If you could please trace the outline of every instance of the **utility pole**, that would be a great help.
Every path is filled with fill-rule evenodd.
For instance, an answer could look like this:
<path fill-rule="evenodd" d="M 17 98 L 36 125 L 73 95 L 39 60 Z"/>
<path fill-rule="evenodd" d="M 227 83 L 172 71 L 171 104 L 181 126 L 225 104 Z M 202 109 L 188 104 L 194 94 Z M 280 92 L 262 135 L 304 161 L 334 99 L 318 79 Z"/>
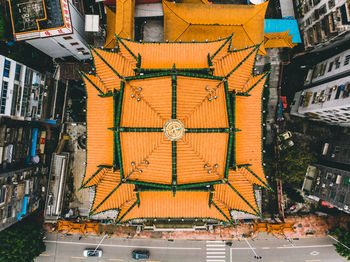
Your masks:
<path fill-rule="evenodd" d="M 259 256 L 258 255 L 253 248 L 247 239 L 243 236 L 244 239 L 249 247 L 253 253 L 254 254 L 254 258 L 258 260 L 262 258 L 263 257 Z"/>

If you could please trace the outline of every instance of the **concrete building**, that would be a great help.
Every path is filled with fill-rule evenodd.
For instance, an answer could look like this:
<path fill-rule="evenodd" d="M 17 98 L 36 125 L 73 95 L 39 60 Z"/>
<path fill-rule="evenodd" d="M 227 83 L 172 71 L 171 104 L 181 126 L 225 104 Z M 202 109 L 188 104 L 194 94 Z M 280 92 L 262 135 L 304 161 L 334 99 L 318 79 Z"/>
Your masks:
<path fill-rule="evenodd" d="M 19 119 L 40 119 L 42 113 L 43 99 L 45 88 L 45 84 L 46 76 L 31 68 L 4 56 L 0 55 L 0 88 L 1 99 L 0 116 L 10 116 Z"/>
<path fill-rule="evenodd" d="M 350 1 L 346 0 L 305 0 L 307 1 L 296 0 L 296 8 L 298 13 L 300 28 L 303 33 L 303 38 L 306 50 L 307 49 L 318 47 L 323 43 L 335 40 L 341 35 L 350 30 Z"/>
<path fill-rule="evenodd" d="M 64 0 L 51 0 L 45 1 L 37 0 L 31 1 L 27 0 L 21 1 L 9 0 L 13 30 L 15 40 L 20 41 L 24 40 L 31 45 L 54 58 L 71 57 L 81 60 L 90 58 L 90 50 L 86 47 L 87 39 L 84 28 L 85 26 L 84 21 L 82 1 Z"/>
<path fill-rule="evenodd" d="M 38 182 L 41 174 L 41 168 L 38 166 L 33 166 L 0 173 L 0 231 L 12 225 L 31 213 L 39 207 L 40 195 L 41 189 Z"/>
<path fill-rule="evenodd" d="M 326 142 L 322 149 L 321 156 L 318 163 L 310 165 L 307 170 L 302 190 L 311 198 L 317 201 L 325 201 L 324 205 L 332 205 L 345 212 L 350 213 L 350 136 L 342 136 Z"/>
<path fill-rule="evenodd" d="M 333 125 L 350 126 L 350 51 L 349 49 L 339 54 L 321 62 L 311 69 L 309 71 L 305 81 L 305 89 L 296 93 L 291 108 L 291 115 L 311 118 L 309 119 L 325 122 Z"/>
<path fill-rule="evenodd" d="M 30 121 L 16 120 L 6 117 L 0 117 L 0 230 L 4 229 L 21 219 L 39 207 L 41 187 L 39 182 L 42 178 L 46 171 L 41 164 L 44 160 L 44 155 L 46 132 L 44 128 L 37 123 Z"/>

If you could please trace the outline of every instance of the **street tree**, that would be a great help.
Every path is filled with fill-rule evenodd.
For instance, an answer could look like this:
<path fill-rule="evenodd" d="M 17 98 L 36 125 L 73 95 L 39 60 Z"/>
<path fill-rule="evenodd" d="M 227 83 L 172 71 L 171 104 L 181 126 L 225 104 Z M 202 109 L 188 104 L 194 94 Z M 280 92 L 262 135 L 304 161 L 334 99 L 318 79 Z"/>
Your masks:
<path fill-rule="evenodd" d="M 350 260 L 350 222 L 348 222 L 347 225 L 347 229 L 343 227 L 338 227 L 331 231 L 332 235 L 336 237 L 339 242 L 338 242 L 335 244 L 334 245 L 338 254 L 342 256 L 348 260 Z"/>
<path fill-rule="evenodd" d="M 315 153 L 311 152 L 300 147 L 294 146 L 294 147 L 284 151 L 281 151 L 280 155 L 279 168 L 280 179 L 290 187 L 301 188 L 305 175 L 308 165 L 316 160 Z"/>
<path fill-rule="evenodd" d="M 0 231 L 0 262 L 7 262 L 11 261 L 22 262 L 31 262 L 43 252 L 44 252 L 46 248 L 43 239 L 43 231 L 42 224 L 32 215 L 25 218 L 21 221 L 4 230 Z"/>

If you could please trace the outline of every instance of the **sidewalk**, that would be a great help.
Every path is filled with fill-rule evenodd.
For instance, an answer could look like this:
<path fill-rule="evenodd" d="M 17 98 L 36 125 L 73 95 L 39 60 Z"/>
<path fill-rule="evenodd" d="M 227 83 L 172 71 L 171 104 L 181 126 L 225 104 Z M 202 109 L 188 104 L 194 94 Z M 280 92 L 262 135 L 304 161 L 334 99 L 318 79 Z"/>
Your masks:
<path fill-rule="evenodd" d="M 111 237 L 116 238 L 131 239 L 129 238 L 140 239 L 187 240 L 242 240 L 242 235 L 249 236 L 254 239 L 259 237 L 260 234 L 266 235 L 265 232 L 258 233 L 258 232 L 253 233 L 253 224 L 241 224 L 234 227 L 217 226 L 212 232 L 208 231 L 142 231 L 137 234 L 137 228 L 133 226 L 122 226 L 104 225 L 100 224 L 100 233 L 106 232 L 109 233 Z M 269 237 L 273 236 L 277 238 L 281 238 L 285 239 L 285 237 L 294 238 L 309 238 L 324 237 L 327 232 L 332 228 L 336 226 L 346 226 L 346 222 L 350 220 L 350 216 L 327 217 L 318 217 L 314 215 L 307 215 L 309 216 L 298 217 L 300 216 L 286 218 L 285 223 L 294 223 L 294 228 L 295 232 L 285 232 L 285 235 L 270 234 Z M 52 233 L 53 231 L 54 224 L 45 224 L 44 229 Z"/>

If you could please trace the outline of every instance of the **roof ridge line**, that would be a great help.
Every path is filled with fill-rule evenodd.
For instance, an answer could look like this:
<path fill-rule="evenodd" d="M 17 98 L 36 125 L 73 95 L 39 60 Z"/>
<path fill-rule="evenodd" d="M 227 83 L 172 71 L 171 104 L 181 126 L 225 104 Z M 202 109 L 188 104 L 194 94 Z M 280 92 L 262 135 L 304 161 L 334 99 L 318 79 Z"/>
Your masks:
<path fill-rule="evenodd" d="M 123 38 L 118 37 L 116 33 L 115 35 L 117 42 L 120 42 L 125 48 L 134 58 L 137 63 L 138 61 L 138 59 L 136 55 L 131 51 L 129 47 L 126 47 L 128 46 L 124 43 Z M 120 50 L 120 47 L 119 48 Z"/>
<path fill-rule="evenodd" d="M 211 199 L 211 204 L 225 217 L 229 223 L 233 226 L 234 224 L 232 220 L 233 219 L 228 218 L 224 212 L 217 206 L 213 199 Z M 230 213 L 230 212 L 228 209 L 229 213 Z"/>
<path fill-rule="evenodd" d="M 79 70 L 78 69 L 78 73 L 90 83 L 94 86 L 97 91 L 102 95 L 105 95 L 105 93 L 103 93 L 103 92 L 99 87 L 98 88 L 96 84 L 92 82 L 92 80 L 88 78 L 86 73 Z M 95 76 L 90 74 L 89 74 L 91 76 Z"/>
<path fill-rule="evenodd" d="M 77 190 L 80 190 L 86 187 L 84 186 L 89 183 L 94 177 L 102 171 L 102 169 L 106 168 L 104 167 L 98 167 L 97 171 L 86 181 L 85 182 L 84 184 L 82 180 L 82 183 L 79 189 Z"/>
<path fill-rule="evenodd" d="M 264 78 L 266 82 L 266 79 L 265 79 L 271 72 L 272 71 L 268 71 L 263 74 L 259 75 L 256 75 L 261 77 L 247 90 L 243 92 L 237 92 L 236 94 L 240 96 L 250 96 L 249 92 L 255 87 L 256 87 Z M 253 75 L 252 75 L 253 77 L 255 76 Z M 247 82 L 248 83 L 249 79 Z"/>
<path fill-rule="evenodd" d="M 254 52 L 258 52 L 256 51 L 260 49 L 259 48 L 261 44 L 261 42 L 259 45 L 255 45 L 255 46 L 251 52 L 239 63 L 236 67 L 227 74 L 224 78 L 227 79 L 243 64 Z"/>
<path fill-rule="evenodd" d="M 258 216 L 261 216 L 260 212 L 253 207 L 249 202 L 249 201 L 245 199 L 241 193 L 230 183 L 228 179 L 225 180 L 225 181 L 228 186 L 245 202 Z"/>
<path fill-rule="evenodd" d="M 137 197 L 135 197 L 133 198 L 128 201 L 124 203 L 123 204 L 124 207 L 127 203 L 129 203 L 133 200 L 135 199 L 135 201 L 122 216 L 118 219 L 118 218 L 120 215 L 120 213 L 122 207 L 118 209 L 120 210 L 118 213 L 118 215 L 116 219 L 116 224 L 120 222 L 135 206 L 137 204 L 138 204 L 139 201 L 138 201 Z"/>
<path fill-rule="evenodd" d="M 241 166 L 243 167 L 239 167 L 240 169 L 243 168 L 245 169 L 256 178 L 268 189 L 272 191 L 275 191 L 272 188 L 259 177 L 246 165 Z"/>
<path fill-rule="evenodd" d="M 215 52 L 214 53 L 210 58 L 211 61 L 222 49 L 226 44 L 230 42 L 231 39 L 232 41 L 232 38 L 234 34 L 235 33 L 232 33 L 223 44 L 219 47 L 217 51 Z"/>
<path fill-rule="evenodd" d="M 141 100 L 143 100 L 146 104 L 157 116 L 160 120 L 164 122 L 165 120 L 165 122 L 168 120 L 164 119 L 163 119 L 162 115 L 154 108 L 153 108 L 152 104 L 148 102 L 146 98 L 139 93 L 140 98 L 141 96 Z M 130 83 L 126 82 L 125 82 L 125 85 L 127 85 L 131 88 L 132 88 L 135 93 L 136 91 L 135 89 Z"/>
<path fill-rule="evenodd" d="M 91 50 L 106 64 L 119 78 L 123 80 L 125 78 L 119 74 L 105 59 L 101 56 L 102 55 L 98 53 L 94 47 L 91 47 L 90 50 Z"/>

